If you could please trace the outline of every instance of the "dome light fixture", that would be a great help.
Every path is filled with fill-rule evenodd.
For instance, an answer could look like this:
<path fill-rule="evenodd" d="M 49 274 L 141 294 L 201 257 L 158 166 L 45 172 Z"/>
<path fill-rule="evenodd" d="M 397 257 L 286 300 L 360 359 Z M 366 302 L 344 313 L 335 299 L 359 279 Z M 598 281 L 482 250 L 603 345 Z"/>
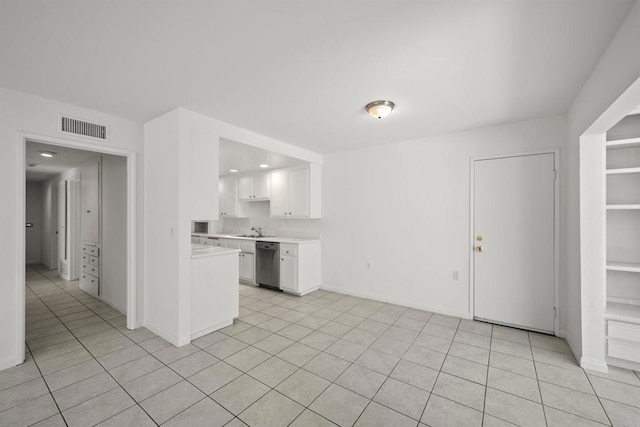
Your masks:
<path fill-rule="evenodd" d="M 52 151 L 41 151 L 39 152 L 42 157 L 52 158 L 53 157 L 56 155 L 57 155 L 57 153 Z"/>
<path fill-rule="evenodd" d="M 372 117 L 380 119 L 384 118 L 389 115 L 396 105 L 392 102 L 387 100 L 377 100 L 379 101 L 374 101 L 366 105 L 365 109 Z"/>

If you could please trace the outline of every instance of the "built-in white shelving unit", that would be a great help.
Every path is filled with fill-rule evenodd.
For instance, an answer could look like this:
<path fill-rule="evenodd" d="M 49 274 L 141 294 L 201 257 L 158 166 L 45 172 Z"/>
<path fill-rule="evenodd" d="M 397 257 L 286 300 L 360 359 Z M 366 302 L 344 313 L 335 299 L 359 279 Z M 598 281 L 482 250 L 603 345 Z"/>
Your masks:
<path fill-rule="evenodd" d="M 640 366 L 640 137 L 607 141 L 606 146 L 606 224 L 607 261 L 606 266 L 606 279 L 607 299 L 604 317 L 606 329 L 607 359 L 608 363 L 626 367 Z"/>

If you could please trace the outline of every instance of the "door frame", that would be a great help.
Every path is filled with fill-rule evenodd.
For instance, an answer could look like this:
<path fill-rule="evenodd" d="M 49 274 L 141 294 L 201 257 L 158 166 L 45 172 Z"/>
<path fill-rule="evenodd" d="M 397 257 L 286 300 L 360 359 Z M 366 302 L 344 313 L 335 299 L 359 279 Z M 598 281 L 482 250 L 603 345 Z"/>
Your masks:
<path fill-rule="evenodd" d="M 69 212 L 67 227 L 69 231 L 68 237 L 69 259 L 69 280 L 76 280 L 79 278 L 80 268 L 79 254 L 80 250 L 80 232 L 81 210 L 81 187 L 82 183 L 80 174 L 68 178 L 69 186 L 68 212 Z"/>
<path fill-rule="evenodd" d="M 132 330 L 136 328 L 137 262 L 137 247 L 136 242 L 137 228 L 136 219 L 137 215 L 136 196 L 136 188 L 137 184 L 136 175 L 137 153 L 130 150 L 95 144 L 82 141 L 42 135 L 18 131 L 17 136 L 17 165 L 16 171 L 18 186 L 16 193 L 16 223 L 19 227 L 16 254 L 16 274 L 17 280 L 16 304 L 17 328 L 16 335 L 18 355 L 18 364 L 24 360 L 26 327 L 25 320 L 26 303 L 25 296 L 25 260 L 26 237 L 24 231 L 24 227 L 26 211 L 26 141 L 34 141 L 47 144 L 124 157 L 127 163 L 127 252 L 126 314 L 127 328 Z"/>
<path fill-rule="evenodd" d="M 559 255 L 560 233 L 559 227 L 560 211 L 560 197 L 559 193 L 560 185 L 560 149 L 545 149 L 540 150 L 501 154 L 490 156 L 474 157 L 470 158 L 470 174 L 469 178 L 470 182 L 469 229 L 469 312 L 472 320 L 475 316 L 475 291 L 474 254 L 473 249 L 475 246 L 474 224 L 475 182 L 475 162 L 479 161 L 548 154 L 554 154 L 554 166 L 556 173 L 554 184 L 554 300 L 555 309 L 554 330 L 554 335 L 559 337 L 560 311 L 559 278 Z"/>

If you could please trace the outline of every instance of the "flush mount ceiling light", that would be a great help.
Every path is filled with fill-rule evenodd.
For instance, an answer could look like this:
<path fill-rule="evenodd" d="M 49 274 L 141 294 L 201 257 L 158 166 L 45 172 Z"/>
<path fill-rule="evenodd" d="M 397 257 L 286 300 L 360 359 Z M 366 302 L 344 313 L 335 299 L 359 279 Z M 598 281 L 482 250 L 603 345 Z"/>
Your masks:
<path fill-rule="evenodd" d="M 42 157 L 52 158 L 53 157 L 58 154 L 56 152 L 48 151 L 41 151 L 39 152 Z"/>
<path fill-rule="evenodd" d="M 368 113 L 373 117 L 379 119 L 384 118 L 389 115 L 396 105 L 393 102 L 385 100 L 379 100 L 367 104 L 365 108 Z"/>
<path fill-rule="evenodd" d="M 230 169 L 229 173 L 230 172 L 232 173 L 236 173 L 239 171 L 236 169 Z"/>
<path fill-rule="evenodd" d="M 267 168 L 270 166 L 266 164 L 260 164 L 259 167 L 262 168 Z"/>
<path fill-rule="evenodd" d="M 35 167 L 39 164 L 35 163 L 28 163 L 28 166 L 31 167 Z"/>

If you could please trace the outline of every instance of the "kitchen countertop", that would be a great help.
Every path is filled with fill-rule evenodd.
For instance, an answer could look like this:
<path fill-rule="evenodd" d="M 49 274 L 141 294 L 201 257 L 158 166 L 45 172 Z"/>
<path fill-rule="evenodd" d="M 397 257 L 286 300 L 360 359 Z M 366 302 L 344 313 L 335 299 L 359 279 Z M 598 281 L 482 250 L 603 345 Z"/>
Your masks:
<path fill-rule="evenodd" d="M 194 259 L 213 256 L 227 255 L 230 254 L 239 253 L 240 249 L 226 248 L 214 246 L 209 246 L 196 244 L 192 244 L 192 253 L 191 258 Z"/>
<path fill-rule="evenodd" d="M 281 243 L 304 244 L 320 242 L 320 239 L 308 238 L 280 237 L 281 236 L 261 237 L 239 237 L 238 235 L 228 234 L 195 233 L 191 233 L 192 236 L 209 237 L 244 240 L 253 241 L 257 241 L 274 242 Z"/>

